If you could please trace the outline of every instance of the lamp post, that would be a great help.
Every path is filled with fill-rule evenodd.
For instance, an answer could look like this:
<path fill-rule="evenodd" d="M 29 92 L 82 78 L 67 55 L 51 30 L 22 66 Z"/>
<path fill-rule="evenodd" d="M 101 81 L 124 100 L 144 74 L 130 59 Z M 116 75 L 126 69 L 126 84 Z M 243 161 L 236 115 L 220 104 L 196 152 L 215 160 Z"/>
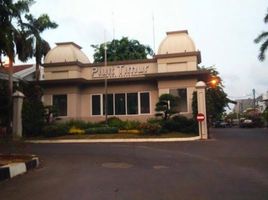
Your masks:
<path fill-rule="evenodd" d="M 108 122 L 107 111 L 108 111 L 107 107 L 108 103 L 106 102 L 108 102 L 107 95 L 107 71 L 108 73 L 107 68 L 107 47 L 106 42 L 105 40 L 104 51 L 104 58 L 105 74 L 105 103 L 104 107 L 105 113 L 105 122 L 106 126 L 108 126 Z"/>

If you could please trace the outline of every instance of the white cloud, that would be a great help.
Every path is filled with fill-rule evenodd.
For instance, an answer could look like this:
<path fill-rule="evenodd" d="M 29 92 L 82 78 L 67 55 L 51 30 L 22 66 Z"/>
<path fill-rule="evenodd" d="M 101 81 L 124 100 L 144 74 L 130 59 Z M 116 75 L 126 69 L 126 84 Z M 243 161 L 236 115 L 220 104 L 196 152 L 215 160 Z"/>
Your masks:
<path fill-rule="evenodd" d="M 202 60 L 201 65 L 209 66 L 216 65 L 224 80 L 226 86 L 226 90 L 230 96 L 243 96 L 255 88 L 261 91 L 266 90 L 268 69 L 267 62 L 260 63 L 257 59 L 259 45 L 254 44 L 253 40 L 258 34 L 267 28 L 263 22 L 263 18 L 266 12 L 267 6 L 267 0 L 261 0 L 257 1 L 249 0 L 205 0 L 201 1 L 189 0 L 174 0 L 156 1 L 150 0 L 146 1 L 140 0 L 133 1 L 119 0 L 110 0 L 112 1 L 98 0 L 85 1 L 79 0 L 59 0 L 55 1 L 51 0 L 38 0 L 32 9 L 35 15 L 46 13 L 60 25 L 57 29 L 48 31 L 43 35 L 50 43 L 53 46 L 55 42 L 66 41 L 72 41 L 76 42 L 83 47 L 84 52 L 91 58 L 93 52 L 90 45 L 100 43 L 104 41 L 104 28 L 107 32 L 107 39 L 111 41 L 114 32 L 116 38 L 127 36 L 133 39 L 137 39 L 144 44 L 148 44 L 153 48 L 153 28 L 152 13 L 154 13 L 155 22 L 156 52 L 161 41 L 165 36 L 165 32 L 173 30 L 188 29 L 190 35 L 196 43 L 196 47 L 201 50 Z"/>

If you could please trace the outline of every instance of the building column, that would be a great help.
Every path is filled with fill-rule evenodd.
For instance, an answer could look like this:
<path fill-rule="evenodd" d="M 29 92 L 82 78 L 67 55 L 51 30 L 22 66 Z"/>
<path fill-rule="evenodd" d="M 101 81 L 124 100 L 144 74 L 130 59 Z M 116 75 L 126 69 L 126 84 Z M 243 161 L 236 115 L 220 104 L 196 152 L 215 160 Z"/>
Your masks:
<path fill-rule="evenodd" d="M 205 117 L 205 119 L 201 122 L 199 122 L 199 134 L 202 140 L 203 139 L 208 139 L 207 119 L 206 108 L 206 86 L 205 82 L 201 81 L 199 81 L 198 83 L 197 81 L 195 88 L 196 86 L 197 94 L 197 101 L 198 113 L 202 113 Z"/>
<path fill-rule="evenodd" d="M 19 91 L 16 91 L 13 95 L 13 128 L 12 135 L 13 133 L 13 138 L 20 139 L 22 136 L 22 109 L 24 94 Z"/>

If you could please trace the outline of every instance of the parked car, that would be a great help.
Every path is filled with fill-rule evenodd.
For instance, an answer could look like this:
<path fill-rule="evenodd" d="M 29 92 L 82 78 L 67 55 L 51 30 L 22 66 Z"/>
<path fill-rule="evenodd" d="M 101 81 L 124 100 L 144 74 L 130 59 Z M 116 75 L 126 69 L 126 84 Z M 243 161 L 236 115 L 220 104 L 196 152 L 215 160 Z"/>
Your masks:
<path fill-rule="evenodd" d="M 226 128 L 231 127 L 231 124 L 228 123 L 223 121 L 217 121 L 213 123 L 213 127 L 218 128 Z"/>
<path fill-rule="evenodd" d="M 246 119 L 241 122 L 240 123 L 240 127 L 243 128 L 250 128 L 254 127 L 254 125 L 253 121 L 249 119 Z"/>

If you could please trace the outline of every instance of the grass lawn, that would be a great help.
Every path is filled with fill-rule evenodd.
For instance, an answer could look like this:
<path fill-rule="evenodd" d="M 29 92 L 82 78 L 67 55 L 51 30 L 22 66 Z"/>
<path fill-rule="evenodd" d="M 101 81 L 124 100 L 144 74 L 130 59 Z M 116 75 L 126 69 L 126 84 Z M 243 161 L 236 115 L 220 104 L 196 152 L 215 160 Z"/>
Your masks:
<path fill-rule="evenodd" d="M 139 138 L 184 138 L 198 136 L 195 134 L 189 134 L 173 132 L 174 133 L 169 133 L 156 135 L 152 135 L 137 133 L 125 133 L 107 134 L 92 134 L 74 135 L 68 135 L 50 138 L 45 138 L 48 139 L 120 139 Z"/>

